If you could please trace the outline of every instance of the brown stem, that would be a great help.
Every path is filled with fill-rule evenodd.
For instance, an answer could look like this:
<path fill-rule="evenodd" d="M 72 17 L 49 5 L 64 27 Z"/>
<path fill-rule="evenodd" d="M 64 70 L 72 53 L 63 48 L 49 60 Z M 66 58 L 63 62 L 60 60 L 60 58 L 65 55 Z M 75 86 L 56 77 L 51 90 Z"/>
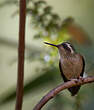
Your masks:
<path fill-rule="evenodd" d="M 20 0 L 20 14 L 19 29 L 19 40 L 18 55 L 18 74 L 17 83 L 16 98 L 16 105 L 15 110 L 21 110 L 22 109 L 23 95 L 23 90 L 24 76 L 24 57 L 25 43 L 25 27 L 26 13 L 26 0 Z"/>
<path fill-rule="evenodd" d="M 46 103 L 60 92 L 63 90 L 74 86 L 81 85 L 89 83 L 94 82 L 94 77 L 88 77 L 86 78 L 82 79 L 84 80 L 81 79 L 68 81 L 68 82 L 61 84 L 55 88 L 53 89 L 44 96 L 34 108 L 33 110 L 40 110 Z"/>

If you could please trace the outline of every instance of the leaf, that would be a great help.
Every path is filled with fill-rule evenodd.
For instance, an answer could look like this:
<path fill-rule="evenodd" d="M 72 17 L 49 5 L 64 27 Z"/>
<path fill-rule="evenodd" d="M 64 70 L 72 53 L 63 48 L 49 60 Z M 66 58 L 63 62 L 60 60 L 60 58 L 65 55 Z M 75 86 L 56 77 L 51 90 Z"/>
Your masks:
<path fill-rule="evenodd" d="M 48 6 L 44 8 L 44 12 L 47 14 L 50 14 L 52 9 L 52 7 L 50 6 Z"/>
<path fill-rule="evenodd" d="M 34 3 L 35 7 L 39 7 L 38 8 L 43 4 L 46 4 L 46 2 L 42 0 L 39 1 L 35 2 Z"/>
<path fill-rule="evenodd" d="M 56 14 L 52 14 L 52 18 L 55 20 L 60 20 L 60 17 Z"/>

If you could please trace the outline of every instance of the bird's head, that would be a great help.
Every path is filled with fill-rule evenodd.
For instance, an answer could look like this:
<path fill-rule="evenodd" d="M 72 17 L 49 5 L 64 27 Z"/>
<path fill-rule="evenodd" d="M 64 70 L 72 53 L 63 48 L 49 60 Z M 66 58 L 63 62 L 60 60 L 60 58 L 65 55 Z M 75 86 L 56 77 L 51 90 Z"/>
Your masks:
<path fill-rule="evenodd" d="M 67 53 L 65 52 L 70 53 L 74 53 L 75 51 L 74 47 L 68 42 L 64 42 L 60 44 L 57 45 L 45 42 L 44 41 L 45 44 L 53 46 L 58 48 L 59 52 L 62 53 L 60 52 Z"/>

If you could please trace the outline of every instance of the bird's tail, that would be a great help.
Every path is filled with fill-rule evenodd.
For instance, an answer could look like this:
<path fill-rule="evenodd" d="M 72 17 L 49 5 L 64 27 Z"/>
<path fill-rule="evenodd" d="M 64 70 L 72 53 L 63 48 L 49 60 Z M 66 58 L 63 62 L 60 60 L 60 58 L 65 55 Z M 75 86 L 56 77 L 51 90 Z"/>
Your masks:
<path fill-rule="evenodd" d="M 75 96 L 78 92 L 80 88 L 80 86 L 75 86 L 77 87 L 72 87 L 68 89 L 71 93 L 72 96 Z"/>

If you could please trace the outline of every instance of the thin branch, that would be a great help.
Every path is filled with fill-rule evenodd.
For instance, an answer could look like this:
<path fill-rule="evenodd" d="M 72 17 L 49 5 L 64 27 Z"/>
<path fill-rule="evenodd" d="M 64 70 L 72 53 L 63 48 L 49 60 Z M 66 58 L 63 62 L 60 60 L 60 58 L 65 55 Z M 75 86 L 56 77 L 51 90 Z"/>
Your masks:
<path fill-rule="evenodd" d="M 84 80 L 80 79 L 72 80 L 65 83 L 61 84 L 55 88 L 53 89 L 44 96 L 34 108 L 33 110 L 40 110 L 46 103 L 60 92 L 63 90 L 74 86 L 83 85 L 85 84 L 94 82 L 94 77 L 88 77 L 86 78 L 82 79 Z"/>
<path fill-rule="evenodd" d="M 19 28 L 19 40 L 18 55 L 18 75 L 17 84 L 16 99 L 16 105 L 15 110 L 21 110 L 22 109 L 23 95 L 23 89 L 24 75 L 24 57 L 25 43 L 25 27 L 26 13 L 26 0 L 20 0 L 20 13 Z"/>

